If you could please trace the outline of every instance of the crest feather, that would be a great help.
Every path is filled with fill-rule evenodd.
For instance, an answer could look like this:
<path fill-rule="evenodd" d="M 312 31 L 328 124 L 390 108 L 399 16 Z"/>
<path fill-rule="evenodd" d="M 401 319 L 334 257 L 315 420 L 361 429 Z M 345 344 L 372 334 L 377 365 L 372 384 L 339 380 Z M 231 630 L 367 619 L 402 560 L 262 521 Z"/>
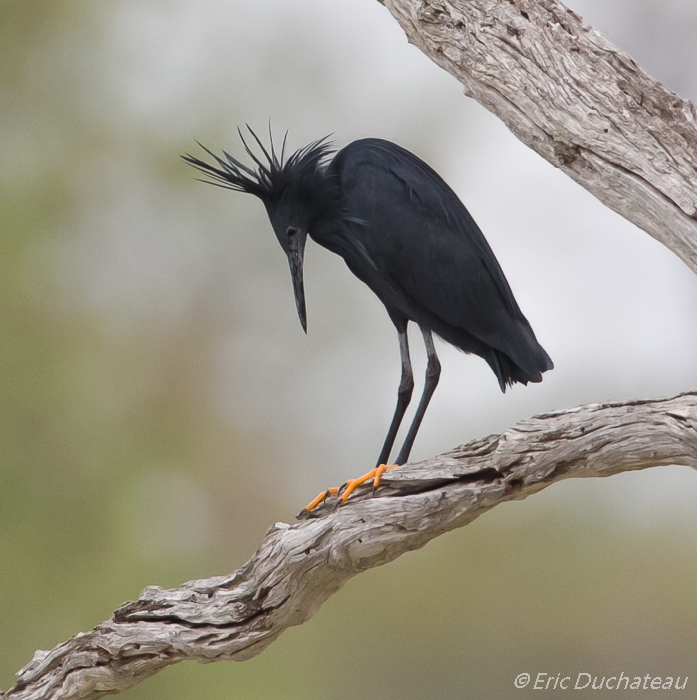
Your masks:
<path fill-rule="evenodd" d="M 269 136 L 270 148 L 266 147 L 249 125 L 245 125 L 259 148 L 265 161 L 253 151 L 238 127 L 238 132 L 244 148 L 256 167 L 249 167 L 223 150 L 223 159 L 197 141 L 198 145 L 215 160 L 215 164 L 208 163 L 189 154 L 182 156 L 183 160 L 201 172 L 206 177 L 201 181 L 231 190 L 252 194 L 258 197 L 268 206 L 276 205 L 286 190 L 307 187 L 311 189 L 318 184 L 317 178 L 324 179 L 323 170 L 324 161 L 335 149 L 326 136 L 303 147 L 285 159 L 287 131 L 283 139 L 280 156 L 276 152 L 270 132 Z"/>

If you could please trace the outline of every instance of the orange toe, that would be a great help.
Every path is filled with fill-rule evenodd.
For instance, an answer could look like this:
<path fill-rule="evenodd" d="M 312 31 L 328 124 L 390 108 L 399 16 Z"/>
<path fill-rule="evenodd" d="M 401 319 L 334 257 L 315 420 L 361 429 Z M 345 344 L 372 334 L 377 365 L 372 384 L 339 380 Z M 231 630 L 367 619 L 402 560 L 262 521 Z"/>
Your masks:
<path fill-rule="evenodd" d="M 369 472 L 355 479 L 349 479 L 344 486 L 344 489 L 341 495 L 341 504 L 344 504 L 354 490 L 367 481 L 374 478 L 378 468 L 374 468 Z"/>
<path fill-rule="evenodd" d="M 338 493 L 339 489 L 336 487 L 331 487 L 319 493 L 316 498 L 311 501 L 303 510 L 303 512 L 309 512 L 315 508 L 329 496 Z"/>
<path fill-rule="evenodd" d="M 331 495 L 341 494 L 337 505 L 343 505 L 357 487 L 373 479 L 373 494 L 378 486 L 385 471 L 395 468 L 400 465 L 388 465 L 382 464 L 360 477 L 353 479 L 349 479 L 341 488 L 331 487 L 319 493 L 302 511 L 301 515 L 311 511 L 327 499 Z"/>
<path fill-rule="evenodd" d="M 380 464 L 375 470 L 375 474 L 373 484 L 373 491 L 375 491 L 379 485 L 382 477 L 385 471 L 398 467 L 399 465 L 396 464 L 392 465 Z"/>
<path fill-rule="evenodd" d="M 348 480 L 344 486 L 344 489 L 341 495 L 341 504 L 344 504 L 354 490 L 359 486 L 372 479 L 373 481 L 373 493 L 379 485 L 383 474 L 389 469 L 395 468 L 400 465 L 388 465 L 382 464 L 362 476 L 355 479 Z"/>

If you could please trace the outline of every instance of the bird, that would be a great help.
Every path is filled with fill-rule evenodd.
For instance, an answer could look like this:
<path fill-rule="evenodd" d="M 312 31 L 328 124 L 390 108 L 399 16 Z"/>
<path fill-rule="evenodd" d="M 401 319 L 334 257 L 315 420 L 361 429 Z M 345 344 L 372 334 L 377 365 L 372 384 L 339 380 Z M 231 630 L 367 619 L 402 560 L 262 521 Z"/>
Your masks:
<path fill-rule="evenodd" d="M 248 166 L 224 150 L 220 156 L 198 143 L 214 162 L 207 162 L 189 154 L 181 157 L 205 176 L 204 182 L 258 197 L 264 205 L 272 227 L 289 263 L 297 311 L 303 330 L 307 333 L 306 306 L 303 276 L 303 260 L 307 238 L 343 258 L 350 271 L 373 291 L 384 306 L 397 332 L 402 367 L 396 407 L 375 467 L 360 477 L 323 491 L 300 512 L 306 515 L 330 496 L 337 496 L 337 505 L 343 505 L 358 485 L 373 480 L 373 495 L 385 471 L 407 463 L 418 431 L 440 377 L 441 367 L 433 341 L 433 334 L 462 351 L 482 357 L 492 370 L 502 391 L 516 383 L 541 382 L 543 373 L 553 368 L 553 362 L 537 340 L 531 326 L 520 309 L 492 249 L 466 207 L 439 174 L 416 155 L 394 143 L 378 138 L 360 138 L 337 150 L 326 137 L 312 142 L 286 157 L 287 132 L 277 153 L 269 126 L 269 147 L 246 125 L 253 141 L 238 128 L 239 137 L 252 163 Z M 424 388 L 405 439 L 392 465 L 388 463 L 396 437 L 411 400 L 414 386 L 407 331 L 409 321 L 419 326 L 427 353 Z"/>

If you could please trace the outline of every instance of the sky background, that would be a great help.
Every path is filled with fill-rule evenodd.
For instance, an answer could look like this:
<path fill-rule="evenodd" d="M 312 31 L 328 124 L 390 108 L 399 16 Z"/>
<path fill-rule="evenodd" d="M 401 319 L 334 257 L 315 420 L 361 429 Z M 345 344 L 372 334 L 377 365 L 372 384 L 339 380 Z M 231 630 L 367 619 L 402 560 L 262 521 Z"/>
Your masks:
<path fill-rule="evenodd" d="M 316 492 L 373 466 L 394 408 L 400 369 L 396 333 L 382 306 L 333 254 L 309 242 L 306 255 L 307 337 L 298 322 L 285 258 L 257 199 L 200 185 L 178 155 L 197 151 L 195 140 L 240 156 L 238 125 L 285 133 L 291 150 L 330 133 L 338 146 L 369 135 L 393 140 L 425 159 L 453 187 L 483 229 L 526 315 L 556 366 L 541 383 L 501 393 L 486 363 L 439 343 L 442 378 L 411 455 L 423 459 L 542 411 L 589 402 L 672 395 L 697 386 L 697 279 L 672 252 L 611 211 L 512 136 L 498 120 L 463 94 L 460 84 L 412 46 L 386 9 L 374 0 L 225 0 L 0 0 L 0 559 L 0 689 L 34 654 L 95 625 L 148 584 L 175 586 L 185 580 L 233 571 L 248 559 L 273 521 L 289 521 Z M 178 665 L 124 694 L 124 698 L 398 698 L 521 697 L 512 680 L 521 672 L 695 676 L 697 480 L 688 468 L 663 468 L 601 480 L 567 481 L 521 503 L 505 504 L 468 527 L 350 582 L 307 624 L 287 632 L 261 656 L 244 664 Z M 697 5 L 691 0 L 576 0 L 568 5 L 682 97 L 697 100 Z M 418 331 L 411 336 L 415 375 L 421 377 L 425 362 Z"/>

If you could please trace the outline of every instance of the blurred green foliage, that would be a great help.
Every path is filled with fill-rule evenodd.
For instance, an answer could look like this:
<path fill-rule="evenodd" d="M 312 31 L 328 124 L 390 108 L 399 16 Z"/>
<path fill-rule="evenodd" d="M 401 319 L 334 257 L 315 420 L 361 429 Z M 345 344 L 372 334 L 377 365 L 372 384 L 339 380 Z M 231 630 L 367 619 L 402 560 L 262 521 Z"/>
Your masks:
<path fill-rule="evenodd" d="M 230 571 L 244 562 L 274 519 L 290 518 L 299 505 L 270 483 L 287 457 L 273 424 L 258 430 L 219 411 L 206 397 L 218 320 L 216 281 L 203 285 L 193 305 L 169 326 L 89 305 L 71 280 L 73 256 L 89 255 L 88 245 L 77 236 L 91 210 L 107 208 L 123 195 L 109 187 L 136 172 L 177 198 L 187 177 L 172 158 L 183 146 L 145 121 L 126 122 L 105 76 L 111 57 L 99 50 L 119 2 L 6 0 L 0 4 L 0 438 L 0 686 L 5 689 L 36 648 L 46 649 L 100 622 L 149 583 L 173 587 L 185 580 Z M 625 527 L 598 495 L 605 486 L 566 484 L 521 504 L 510 504 L 384 568 L 362 574 L 331 599 L 309 624 L 289 631 L 259 657 L 243 664 L 178 665 L 124 694 L 124 698 L 399 698 L 526 697 L 533 690 L 515 691 L 512 680 L 520 672 L 694 675 L 697 573 L 694 520 L 668 517 L 648 528 Z"/>

